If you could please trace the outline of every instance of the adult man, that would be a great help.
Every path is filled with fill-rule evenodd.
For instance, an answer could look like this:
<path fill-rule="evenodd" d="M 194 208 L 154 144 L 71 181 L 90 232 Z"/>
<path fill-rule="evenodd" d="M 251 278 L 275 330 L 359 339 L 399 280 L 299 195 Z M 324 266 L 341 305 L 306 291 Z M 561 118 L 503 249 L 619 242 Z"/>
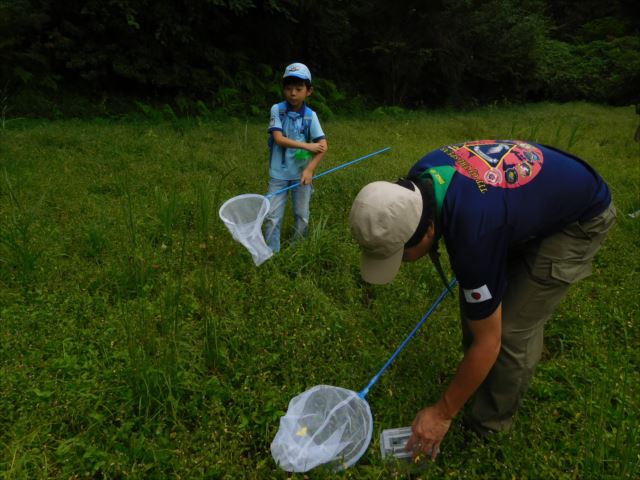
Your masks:
<path fill-rule="evenodd" d="M 474 398 L 464 423 L 481 436 L 508 429 L 541 355 L 544 325 L 571 285 L 590 274 L 592 259 L 615 220 L 615 211 L 608 186 L 593 169 L 577 157 L 547 146 L 518 141 L 483 140 L 443 147 L 428 154 L 411 168 L 408 177 L 395 182 L 373 182 L 362 189 L 353 202 L 350 218 L 352 233 L 362 248 L 361 273 L 364 280 L 376 284 L 388 283 L 395 277 L 402 261 L 414 261 L 430 253 L 434 259 L 439 237 L 444 239 L 451 264 L 459 283 L 464 356 L 451 383 L 436 403 L 419 411 L 412 425 L 413 433 L 407 445 L 407 449 L 426 452 L 434 459 L 454 417 L 473 394 Z"/>

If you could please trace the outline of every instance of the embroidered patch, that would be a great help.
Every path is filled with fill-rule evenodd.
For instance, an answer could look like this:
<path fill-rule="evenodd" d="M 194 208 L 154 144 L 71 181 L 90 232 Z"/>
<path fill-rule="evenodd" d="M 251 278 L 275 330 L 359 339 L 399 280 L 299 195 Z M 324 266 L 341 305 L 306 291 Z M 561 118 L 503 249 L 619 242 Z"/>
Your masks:
<path fill-rule="evenodd" d="M 505 178 L 508 184 L 513 184 L 517 182 L 518 180 L 518 174 L 516 169 L 512 166 L 511 166 L 505 170 Z"/>
<path fill-rule="evenodd" d="M 482 140 L 444 147 L 443 151 L 455 160 L 455 167 L 458 172 L 475 181 L 482 192 L 486 191 L 486 185 L 502 188 L 517 188 L 528 183 L 541 171 L 543 163 L 543 154 L 539 148 L 524 142 L 507 140 Z"/>
<path fill-rule="evenodd" d="M 497 169 L 492 169 L 485 172 L 484 179 L 485 182 L 492 185 L 499 185 L 501 184 L 503 179 L 501 171 Z"/>
<path fill-rule="evenodd" d="M 478 303 L 490 300 L 492 296 L 486 284 L 474 289 L 463 289 L 464 296 L 467 303 Z"/>

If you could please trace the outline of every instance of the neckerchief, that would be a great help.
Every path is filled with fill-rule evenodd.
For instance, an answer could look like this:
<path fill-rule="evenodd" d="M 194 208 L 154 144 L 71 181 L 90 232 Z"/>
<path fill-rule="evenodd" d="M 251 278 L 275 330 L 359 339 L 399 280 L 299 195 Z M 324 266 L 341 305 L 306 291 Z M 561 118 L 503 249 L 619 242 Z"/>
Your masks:
<path fill-rule="evenodd" d="M 438 238 L 441 233 L 442 212 L 442 208 L 445 196 L 451 182 L 453 176 L 456 172 L 454 166 L 440 166 L 436 167 L 429 167 L 420 175 L 421 179 L 427 176 L 431 177 L 436 202 L 437 218 L 437 226 Z"/>
<path fill-rule="evenodd" d="M 439 166 L 437 167 L 429 167 L 419 176 L 422 178 L 431 177 L 436 203 L 436 240 L 429 253 L 432 262 L 445 286 L 450 292 L 449 282 L 442 268 L 440 261 L 440 255 L 438 249 L 438 241 L 442 233 L 442 209 L 445 196 L 451 182 L 452 178 L 455 173 L 455 168 L 451 166 Z"/>

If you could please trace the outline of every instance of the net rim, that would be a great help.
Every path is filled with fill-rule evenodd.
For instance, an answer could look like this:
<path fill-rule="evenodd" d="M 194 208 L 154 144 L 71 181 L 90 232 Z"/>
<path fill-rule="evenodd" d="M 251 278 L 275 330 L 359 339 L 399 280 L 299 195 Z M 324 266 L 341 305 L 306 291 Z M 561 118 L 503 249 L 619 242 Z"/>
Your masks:
<path fill-rule="evenodd" d="M 224 221 L 225 219 L 222 213 L 225 208 L 230 204 L 236 201 L 241 199 L 254 198 L 258 198 L 267 203 L 268 208 L 270 205 L 269 199 L 264 195 L 250 193 L 248 194 L 243 194 L 235 196 L 225 201 L 221 206 L 218 211 L 219 217 Z"/>
<path fill-rule="evenodd" d="M 330 385 L 320 384 L 306 390 L 298 395 L 309 394 L 314 391 L 322 389 L 329 389 L 338 390 L 346 393 L 351 397 L 355 399 L 363 405 L 368 421 L 369 426 L 366 441 L 363 442 L 360 449 L 352 458 L 345 462 L 340 462 L 338 458 L 334 460 L 336 470 L 346 469 L 358 462 L 359 460 L 369 448 L 372 439 L 373 431 L 373 416 L 369 405 L 365 398 L 359 395 L 357 392 L 341 387 Z"/>

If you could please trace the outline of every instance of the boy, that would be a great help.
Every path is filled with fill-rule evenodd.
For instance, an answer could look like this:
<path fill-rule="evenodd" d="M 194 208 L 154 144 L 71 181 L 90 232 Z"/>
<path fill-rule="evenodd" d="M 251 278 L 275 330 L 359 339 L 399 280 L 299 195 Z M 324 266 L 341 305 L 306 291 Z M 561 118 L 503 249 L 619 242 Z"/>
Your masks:
<path fill-rule="evenodd" d="M 311 73 L 307 67 L 300 63 L 294 63 L 286 67 L 283 77 L 284 101 L 271 107 L 270 123 L 269 127 L 270 167 L 269 171 L 270 177 L 268 192 L 272 193 L 298 182 L 300 186 L 292 190 L 292 203 L 295 220 L 294 240 L 306 236 L 309 222 L 309 203 L 313 191 L 312 180 L 315 169 L 327 151 L 327 143 L 316 113 L 307 106 L 304 100 L 312 94 Z M 265 238 L 268 246 L 276 253 L 280 251 L 280 231 L 287 201 L 288 191 L 271 197 L 270 210 L 265 220 Z"/>

